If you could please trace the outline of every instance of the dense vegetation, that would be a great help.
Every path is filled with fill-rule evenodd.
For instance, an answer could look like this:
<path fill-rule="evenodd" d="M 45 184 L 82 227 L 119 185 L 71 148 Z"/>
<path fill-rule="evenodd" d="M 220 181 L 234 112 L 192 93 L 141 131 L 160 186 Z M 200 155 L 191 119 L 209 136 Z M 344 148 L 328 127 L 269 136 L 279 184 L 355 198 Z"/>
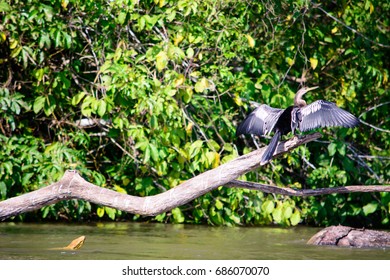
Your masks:
<path fill-rule="evenodd" d="M 297 89 L 303 84 L 310 86 L 319 85 L 319 89 L 305 97 L 308 102 L 320 99 L 332 101 L 359 117 L 363 122 L 360 127 L 352 129 L 324 129 L 322 138 L 246 175 L 242 179 L 298 188 L 322 188 L 358 184 L 388 184 L 390 176 L 389 56 L 390 4 L 387 0 L 343 1 L 322 1 L 320 6 L 310 1 L 186 0 L 105 0 L 84 1 L 70 0 L 0 0 L 0 199 L 5 199 L 25 193 L 59 180 L 66 169 L 76 169 L 88 180 L 100 186 L 139 196 L 155 195 L 196 175 L 267 143 L 268 139 L 235 138 L 235 128 L 252 108 L 251 101 L 283 108 L 290 105 Z M 343 224 L 348 225 L 386 227 L 390 225 L 390 193 L 331 195 L 321 197 L 297 198 L 270 195 L 242 189 L 221 188 L 197 199 L 192 203 L 150 219 L 160 222 L 226 224 L 268 224 L 295 225 L 299 223 L 315 225 Z M 102 218 L 141 220 L 145 218 L 81 201 L 67 201 L 43 208 L 41 211 L 20 216 L 18 220 L 41 220 L 67 219 L 76 221 Z"/>

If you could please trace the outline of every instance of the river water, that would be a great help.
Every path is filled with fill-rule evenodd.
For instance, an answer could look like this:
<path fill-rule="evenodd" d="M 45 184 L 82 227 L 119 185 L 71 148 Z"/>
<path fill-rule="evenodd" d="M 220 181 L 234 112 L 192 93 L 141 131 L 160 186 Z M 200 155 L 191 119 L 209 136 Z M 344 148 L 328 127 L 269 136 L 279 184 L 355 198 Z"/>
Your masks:
<path fill-rule="evenodd" d="M 218 260 L 316 260 L 359 259 L 390 260 L 390 248 L 362 249 L 307 245 L 307 240 L 322 228 L 300 227 L 285 228 L 275 227 L 216 227 L 197 225 L 181 225 L 146 223 L 120 222 L 122 223 L 52 224 L 10 223 L 0 223 L 0 260 L 19 259 L 28 260 L 32 259 L 45 260 L 79 259 L 84 260 L 142 260 L 153 259 L 166 260 L 175 259 L 184 260 L 189 259 Z M 67 246 L 74 239 L 82 235 L 87 236 L 82 248 L 76 251 L 50 250 L 50 248 Z"/>

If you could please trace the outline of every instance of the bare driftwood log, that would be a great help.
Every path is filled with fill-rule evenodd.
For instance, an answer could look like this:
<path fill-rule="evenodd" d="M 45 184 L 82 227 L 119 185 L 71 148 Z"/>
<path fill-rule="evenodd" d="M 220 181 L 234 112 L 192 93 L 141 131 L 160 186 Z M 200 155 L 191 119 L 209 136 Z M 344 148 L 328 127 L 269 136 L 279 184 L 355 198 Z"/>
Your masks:
<path fill-rule="evenodd" d="M 328 245 L 348 247 L 356 247 L 360 248 L 365 247 L 390 247 L 390 232 L 372 230 L 362 229 L 358 229 L 350 227 L 342 226 L 332 226 L 324 229 L 319 232 L 312 237 L 308 242 L 308 244 L 319 245 Z"/>
<path fill-rule="evenodd" d="M 0 202 L 0 221 L 13 216 L 38 209 L 44 206 L 49 205 L 64 200 L 79 199 L 114 208 L 130 213 L 143 215 L 152 216 L 171 210 L 221 186 L 238 187 L 254 189 L 269 193 L 278 193 L 286 195 L 307 195 L 315 195 L 339 192 L 364 191 L 390 191 L 390 186 L 360 186 L 348 187 L 325 189 L 309 190 L 301 190 L 282 188 L 234 180 L 238 177 L 254 169 L 259 167 L 259 163 L 265 148 L 263 148 L 237 158 L 212 170 L 203 173 L 163 193 L 154 196 L 142 197 L 133 196 L 120 193 L 97 186 L 84 180 L 77 172 L 71 171 L 67 171 L 61 180 L 48 186 L 32 192 L 28 193 Z M 280 143 L 274 155 L 274 157 L 285 153 L 301 145 L 322 137 L 320 133 L 314 133 L 299 138 L 295 137 L 287 141 Z"/>

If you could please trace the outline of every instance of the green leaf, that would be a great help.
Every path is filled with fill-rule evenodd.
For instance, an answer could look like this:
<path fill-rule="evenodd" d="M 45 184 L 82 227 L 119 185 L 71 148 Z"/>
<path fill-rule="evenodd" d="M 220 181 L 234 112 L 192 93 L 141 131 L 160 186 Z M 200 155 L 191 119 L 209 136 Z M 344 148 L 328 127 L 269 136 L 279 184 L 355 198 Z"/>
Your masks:
<path fill-rule="evenodd" d="M 155 215 L 155 220 L 159 222 L 164 222 L 164 221 L 166 217 L 166 213 L 161 213 L 163 214 L 160 214 L 156 216 Z"/>
<path fill-rule="evenodd" d="M 154 115 L 153 114 L 150 118 L 150 128 L 153 129 L 157 129 L 158 127 L 158 120 L 156 116 Z"/>
<path fill-rule="evenodd" d="M 13 58 L 17 57 L 22 50 L 23 49 L 22 46 L 18 46 L 14 49 L 13 49 L 10 55 L 11 58 Z"/>
<path fill-rule="evenodd" d="M 189 151 L 190 158 L 192 158 L 196 156 L 199 153 L 201 146 L 202 148 L 203 142 L 202 140 L 199 140 L 195 141 L 195 142 L 191 144 Z"/>
<path fill-rule="evenodd" d="M 326 37 L 325 36 L 324 41 L 329 43 L 333 43 L 333 39 L 330 37 Z"/>
<path fill-rule="evenodd" d="M 82 92 L 80 92 L 74 96 L 73 97 L 71 103 L 74 106 L 78 105 L 82 99 L 83 99 L 86 94 L 83 90 Z"/>
<path fill-rule="evenodd" d="M 221 150 L 220 149 L 220 146 L 215 140 L 211 139 L 210 138 L 208 142 L 207 140 L 207 146 L 211 149 L 217 151 Z"/>
<path fill-rule="evenodd" d="M 41 69 L 36 69 L 38 70 L 34 71 L 34 76 L 37 80 L 38 81 L 42 81 L 45 71 L 45 68 L 39 68 Z"/>
<path fill-rule="evenodd" d="M 42 212 L 42 218 L 46 218 L 49 213 L 50 209 L 50 206 L 47 206 L 43 208 L 42 209 L 43 214 Z"/>
<path fill-rule="evenodd" d="M 176 15 L 176 11 L 170 11 L 167 16 L 166 18 L 168 22 L 171 22 L 175 19 Z"/>
<path fill-rule="evenodd" d="M 215 203 L 215 207 L 219 210 L 221 210 L 223 207 L 223 203 L 218 199 L 216 199 Z"/>
<path fill-rule="evenodd" d="M 274 221 L 279 224 L 280 223 L 282 222 L 282 212 L 281 207 L 277 207 L 277 209 L 276 207 L 272 213 L 272 216 Z"/>
<path fill-rule="evenodd" d="M 97 109 L 97 114 L 101 117 L 103 117 L 106 112 L 107 106 L 106 102 L 102 99 L 97 101 L 98 106 Z"/>
<path fill-rule="evenodd" d="M 54 12 L 52 7 L 47 5 L 41 4 L 41 6 L 43 9 L 44 13 L 46 17 L 46 20 L 49 22 L 51 22 L 54 15 Z"/>
<path fill-rule="evenodd" d="M 6 2 L 2 1 L 0 3 L 0 12 L 7 12 L 11 10 L 11 6 Z"/>
<path fill-rule="evenodd" d="M 50 48 L 51 46 L 51 42 L 50 37 L 48 33 L 43 33 L 45 34 L 42 34 L 39 40 L 39 47 L 42 48 L 47 47 L 45 48 Z"/>
<path fill-rule="evenodd" d="M 104 207 L 105 212 L 111 220 L 115 220 L 115 217 L 117 210 L 109 207 Z"/>
<path fill-rule="evenodd" d="M 255 41 L 252 36 L 251 36 L 248 34 L 246 34 L 245 37 L 247 38 L 249 46 L 252 48 L 255 47 Z"/>
<path fill-rule="evenodd" d="M 283 218 L 285 219 L 289 219 L 291 216 L 293 212 L 293 208 L 290 206 L 288 206 L 284 208 L 283 211 Z"/>
<path fill-rule="evenodd" d="M 335 143 L 330 143 L 328 146 L 328 150 L 329 156 L 332 156 L 330 157 L 334 156 L 337 150 L 337 144 Z"/>
<path fill-rule="evenodd" d="M 157 54 L 156 59 L 156 66 L 158 71 L 160 72 L 167 66 L 168 62 L 168 57 L 166 52 L 165 51 L 161 51 Z"/>
<path fill-rule="evenodd" d="M 102 218 L 104 215 L 105 211 L 104 207 L 98 207 L 97 209 L 97 213 L 98 217 Z"/>
<path fill-rule="evenodd" d="M 301 220 L 301 216 L 299 211 L 297 210 L 296 209 L 292 215 L 291 214 L 290 221 L 292 226 L 294 226 L 298 224 L 299 224 L 300 220 Z"/>
<path fill-rule="evenodd" d="M 124 12 L 120 12 L 117 18 L 117 23 L 120 23 L 118 24 L 123 25 L 125 23 L 126 17 L 127 14 Z"/>
<path fill-rule="evenodd" d="M 263 203 L 261 208 L 263 208 L 261 209 L 267 213 L 267 214 L 271 214 L 273 211 L 275 207 L 274 202 L 270 200 L 268 200 Z"/>
<path fill-rule="evenodd" d="M 35 100 L 33 106 L 33 110 L 35 114 L 38 114 L 43 108 L 45 104 L 46 98 L 45 96 L 38 96 Z"/>
<path fill-rule="evenodd" d="M 363 212 L 365 216 L 369 216 L 368 215 L 373 213 L 377 210 L 378 206 L 378 203 L 374 201 L 371 201 L 373 202 L 367 204 L 364 206 L 363 207 Z"/>
<path fill-rule="evenodd" d="M 152 158 L 154 162 L 158 162 L 159 160 L 159 155 L 158 150 L 156 146 L 150 143 L 149 146 L 151 158 Z"/>
<path fill-rule="evenodd" d="M 13 166 L 12 162 L 8 161 L 4 162 L 1 165 L 1 169 L 3 169 L 7 172 L 5 173 L 11 175 L 13 174 Z"/>
<path fill-rule="evenodd" d="M 346 154 L 346 145 L 342 143 L 338 143 L 337 145 L 337 149 L 338 153 L 342 156 L 345 156 Z"/>
<path fill-rule="evenodd" d="M 84 116 L 89 117 L 91 116 L 93 110 L 92 109 L 93 107 L 97 105 L 97 100 L 92 96 L 86 96 L 83 101 L 81 105 L 81 112 Z"/>
<path fill-rule="evenodd" d="M 56 47 L 60 47 L 61 45 L 61 31 L 59 30 L 55 30 L 54 35 L 55 48 Z"/>
<path fill-rule="evenodd" d="M 6 184 L 2 181 L 0 181 L 0 191 L 1 199 L 6 199 L 7 195 L 7 188 Z"/>
<path fill-rule="evenodd" d="M 126 189 L 123 188 L 119 186 L 115 185 L 113 189 L 117 192 L 125 194 L 127 194 L 127 193 Z M 128 179 L 129 178 L 125 178 L 123 179 L 127 181 Z"/>
<path fill-rule="evenodd" d="M 187 57 L 190 59 L 192 59 L 194 55 L 194 52 L 193 48 L 188 48 L 186 52 Z"/>
<path fill-rule="evenodd" d="M 150 154 L 151 152 L 150 145 L 148 145 L 145 150 L 143 163 L 146 164 L 148 164 L 150 160 Z"/>
<path fill-rule="evenodd" d="M 233 212 L 230 216 L 229 214 L 229 219 L 231 219 L 235 224 L 239 224 L 241 223 L 241 219 L 239 215 L 238 214 L 234 212 L 234 214 Z"/>
<path fill-rule="evenodd" d="M 51 115 L 54 111 L 57 105 L 56 103 L 56 99 L 51 95 L 49 95 L 45 98 L 44 111 L 45 115 L 47 116 Z"/>
<path fill-rule="evenodd" d="M 175 208 L 171 210 L 172 215 L 175 223 L 183 223 L 185 220 L 185 218 L 181 210 L 179 209 L 181 208 Z"/>
<path fill-rule="evenodd" d="M 193 90 L 189 87 L 187 88 L 186 88 L 183 94 L 183 100 L 185 103 L 189 103 L 191 101 L 193 93 Z"/>
<path fill-rule="evenodd" d="M 315 70 L 318 64 L 318 59 L 313 57 L 309 59 L 310 61 L 311 67 L 314 71 Z"/>
<path fill-rule="evenodd" d="M 211 207 L 209 211 L 209 215 L 212 222 L 217 225 L 222 225 L 224 222 L 224 220 L 221 214 L 221 211 L 217 211 L 216 212 L 215 207 Z"/>
<path fill-rule="evenodd" d="M 195 85 L 195 91 L 199 93 L 201 93 L 205 90 L 209 88 L 209 83 L 207 79 L 205 78 L 201 78 L 203 79 L 198 80 L 196 84 Z"/>

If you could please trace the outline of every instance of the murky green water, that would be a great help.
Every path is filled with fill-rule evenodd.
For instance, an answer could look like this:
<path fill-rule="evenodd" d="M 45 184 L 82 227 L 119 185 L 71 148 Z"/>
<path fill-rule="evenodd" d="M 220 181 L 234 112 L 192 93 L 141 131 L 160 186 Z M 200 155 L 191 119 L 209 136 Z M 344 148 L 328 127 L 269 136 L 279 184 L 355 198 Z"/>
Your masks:
<path fill-rule="evenodd" d="M 182 225 L 129 223 L 67 224 L 30 224 L 0 223 L 0 259 L 80 259 L 87 260 L 112 259 L 116 260 L 149 259 L 204 259 L 208 260 L 219 259 L 290 259 L 294 260 L 309 259 L 390 259 L 390 249 L 363 249 L 328 247 L 308 245 L 306 243 L 309 238 L 321 229 L 317 228 L 301 227 L 288 228 L 268 227 L 217 227 Z M 52 247 L 66 247 L 70 241 L 84 234 L 87 238 L 84 245 L 79 251 L 65 251 L 47 250 Z"/>

